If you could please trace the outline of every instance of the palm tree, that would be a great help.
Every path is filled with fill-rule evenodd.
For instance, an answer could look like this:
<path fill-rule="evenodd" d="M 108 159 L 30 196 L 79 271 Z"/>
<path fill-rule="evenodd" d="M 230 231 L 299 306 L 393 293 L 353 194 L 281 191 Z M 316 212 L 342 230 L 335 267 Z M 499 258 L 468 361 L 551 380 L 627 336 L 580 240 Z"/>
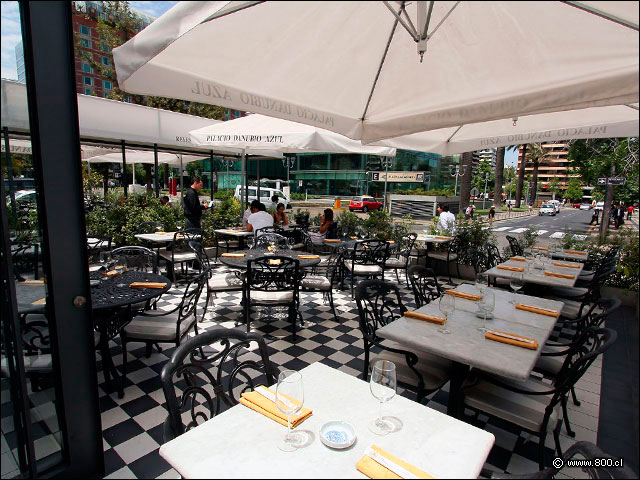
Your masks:
<path fill-rule="evenodd" d="M 527 144 L 521 145 L 514 145 L 507 147 L 506 151 L 519 151 L 520 147 L 522 147 L 522 159 L 520 163 L 520 167 L 518 170 L 518 174 L 515 203 L 515 207 L 518 208 L 521 206 L 522 197 L 524 182 L 526 162 Z"/>
<path fill-rule="evenodd" d="M 531 149 L 530 153 L 530 157 L 533 163 L 533 175 L 532 180 L 533 182 L 531 196 L 531 203 L 535 203 L 536 198 L 537 194 L 538 172 L 541 161 L 544 165 L 546 153 L 543 148 L 541 144 L 535 143 L 530 145 Z"/>
<path fill-rule="evenodd" d="M 469 205 L 470 201 L 470 197 L 472 174 L 472 168 L 473 152 L 466 152 L 462 154 L 460 169 L 465 173 L 461 177 L 460 190 L 459 211 L 464 212 Z"/>
<path fill-rule="evenodd" d="M 505 147 L 498 147 L 496 154 L 495 178 L 494 193 L 494 206 L 498 208 L 501 207 L 502 199 L 502 193 L 504 170 L 504 165 Z"/>

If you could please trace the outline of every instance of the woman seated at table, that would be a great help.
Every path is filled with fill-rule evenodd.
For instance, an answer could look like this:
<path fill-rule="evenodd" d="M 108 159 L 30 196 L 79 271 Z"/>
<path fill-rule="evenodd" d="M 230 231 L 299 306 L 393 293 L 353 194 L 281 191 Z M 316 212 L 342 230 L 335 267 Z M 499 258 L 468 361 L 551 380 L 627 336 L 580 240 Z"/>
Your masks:
<path fill-rule="evenodd" d="M 326 237 L 328 239 L 333 239 L 337 238 L 337 223 L 333 221 L 333 209 L 324 209 L 324 215 L 321 216 L 321 224 L 319 228 L 318 232 L 308 232 L 311 238 L 313 243 L 322 243 Z"/>
<path fill-rule="evenodd" d="M 276 211 L 273 215 L 275 225 L 281 226 L 285 226 L 289 224 L 288 218 L 285 212 L 285 207 L 283 203 L 278 203 Z"/>

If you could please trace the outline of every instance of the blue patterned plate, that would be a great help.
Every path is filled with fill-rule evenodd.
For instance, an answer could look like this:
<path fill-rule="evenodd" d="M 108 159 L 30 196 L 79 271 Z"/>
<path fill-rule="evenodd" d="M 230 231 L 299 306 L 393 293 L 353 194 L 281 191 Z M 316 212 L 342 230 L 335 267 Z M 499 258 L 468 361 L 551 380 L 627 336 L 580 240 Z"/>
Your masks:
<path fill-rule="evenodd" d="M 348 448 L 354 444 L 356 440 L 355 430 L 351 424 L 340 421 L 332 421 L 324 424 L 320 430 L 320 438 L 323 444 L 331 448 L 340 449 Z"/>

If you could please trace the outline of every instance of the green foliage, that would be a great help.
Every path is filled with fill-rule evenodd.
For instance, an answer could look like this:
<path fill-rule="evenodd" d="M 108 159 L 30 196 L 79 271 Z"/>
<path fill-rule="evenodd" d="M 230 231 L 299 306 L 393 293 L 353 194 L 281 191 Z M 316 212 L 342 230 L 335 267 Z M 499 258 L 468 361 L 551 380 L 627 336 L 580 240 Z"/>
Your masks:
<path fill-rule="evenodd" d="M 425 190 L 421 188 L 416 189 L 398 190 L 392 193 L 402 195 L 417 195 L 438 196 L 453 197 L 454 195 L 453 190 L 447 189 L 435 189 Z"/>
<path fill-rule="evenodd" d="M 311 224 L 312 225 L 317 226 L 321 225 L 321 218 L 322 216 L 319 212 L 316 216 L 312 217 L 310 222 Z"/>
<path fill-rule="evenodd" d="M 580 179 L 576 178 L 571 178 L 568 183 L 567 189 L 565 191 L 565 197 L 570 200 L 581 200 L 583 195 L 583 191 Z"/>
<path fill-rule="evenodd" d="M 37 242 L 39 234 L 38 232 L 39 228 L 36 208 L 16 208 L 15 216 L 11 207 L 7 206 L 8 226 L 10 231 L 15 237 L 14 242 L 18 244 L 30 244 Z"/>
<path fill-rule="evenodd" d="M 584 250 L 590 247 L 590 240 L 587 235 L 583 240 L 581 236 L 577 235 L 566 226 L 565 225 L 564 232 L 564 236 L 561 243 L 563 249 Z"/>
<path fill-rule="evenodd" d="M 309 222 L 310 212 L 311 211 L 307 210 L 296 209 L 295 213 L 293 215 L 293 219 L 295 224 L 302 223 L 307 223 Z"/>
<path fill-rule="evenodd" d="M 488 193 L 494 191 L 495 175 L 494 169 L 488 160 L 482 160 L 471 178 L 471 186 L 477 188 L 480 192 L 484 192 L 485 184 L 485 175 L 488 174 L 487 189 Z"/>
<path fill-rule="evenodd" d="M 494 233 L 489 229 L 484 229 L 485 223 L 481 218 L 476 218 L 468 221 L 464 219 L 464 215 L 459 215 L 457 218 L 455 234 L 460 236 L 462 240 L 461 251 L 457 260 L 460 264 L 472 265 L 471 260 L 467 254 L 467 250 L 472 247 L 477 248 L 481 248 L 488 243 L 496 243 L 496 238 Z"/>
<path fill-rule="evenodd" d="M 235 199 L 231 196 L 222 200 L 222 202 L 213 209 L 209 209 L 203 213 L 201 224 L 204 234 L 204 246 L 212 246 L 212 240 L 214 237 L 214 230 L 228 227 L 234 224 L 237 220 L 242 215 L 240 202 Z"/>
<path fill-rule="evenodd" d="M 221 189 L 223 190 L 218 190 L 213 196 L 214 199 L 225 200 L 223 199 L 232 198 L 234 195 L 234 190 L 232 189 Z"/>
<path fill-rule="evenodd" d="M 362 225 L 366 236 L 369 238 L 374 238 L 384 240 L 391 240 L 393 237 L 394 228 L 393 219 L 389 213 L 384 211 L 372 211 L 369 216 Z"/>
<path fill-rule="evenodd" d="M 337 223 L 347 235 L 356 235 L 362 229 L 364 224 L 364 220 L 354 213 L 348 210 L 343 210 L 336 218 Z"/>

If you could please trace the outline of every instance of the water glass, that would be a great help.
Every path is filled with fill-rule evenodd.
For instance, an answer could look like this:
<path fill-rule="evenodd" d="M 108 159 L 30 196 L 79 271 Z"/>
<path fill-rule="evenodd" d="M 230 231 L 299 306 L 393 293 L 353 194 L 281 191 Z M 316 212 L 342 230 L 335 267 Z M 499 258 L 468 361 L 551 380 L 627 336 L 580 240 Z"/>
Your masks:
<path fill-rule="evenodd" d="M 450 330 L 446 329 L 446 324 L 449 318 L 449 314 L 455 310 L 455 296 L 446 294 L 440 298 L 439 303 L 439 307 L 440 311 L 445 317 L 445 322 L 438 332 L 444 334 L 451 334 Z"/>
<path fill-rule="evenodd" d="M 483 297 L 479 302 L 479 306 L 481 311 L 483 315 L 483 326 L 477 329 L 485 333 L 487 330 L 487 317 L 491 318 L 493 312 L 495 308 L 495 297 L 494 293 L 490 289 L 486 289 L 483 295 Z"/>
<path fill-rule="evenodd" d="M 302 436 L 292 432 L 291 427 L 291 416 L 299 412 L 304 402 L 304 394 L 302 377 L 299 372 L 291 370 L 284 370 L 279 375 L 276 389 L 275 402 L 277 407 L 283 414 L 287 415 L 287 433 L 278 444 L 279 449 L 286 452 L 290 452 L 295 450 L 305 444 L 305 440 Z"/>
<path fill-rule="evenodd" d="M 514 272 L 511 277 L 510 282 L 510 288 L 514 291 L 514 295 L 513 299 L 509 301 L 509 303 L 515 305 L 517 296 L 516 295 L 519 290 L 524 286 L 524 281 L 522 273 Z"/>
<path fill-rule="evenodd" d="M 481 294 L 483 293 L 485 289 L 488 285 L 488 276 L 486 272 L 480 272 L 476 274 L 475 281 L 475 285 Z"/>
<path fill-rule="evenodd" d="M 394 417 L 383 417 L 382 412 L 384 403 L 388 402 L 395 396 L 397 384 L 396 366 L 393 362 L 386 360 L 375 360 L 372 365 L 372 369 L 370 381 L 370 388 L 372 395 L 380 402 L 380 410 L 378 418 L 369 423 L 369 430 L 378 435 L 385 435 L 401 429 L 402 421 Z"/>

